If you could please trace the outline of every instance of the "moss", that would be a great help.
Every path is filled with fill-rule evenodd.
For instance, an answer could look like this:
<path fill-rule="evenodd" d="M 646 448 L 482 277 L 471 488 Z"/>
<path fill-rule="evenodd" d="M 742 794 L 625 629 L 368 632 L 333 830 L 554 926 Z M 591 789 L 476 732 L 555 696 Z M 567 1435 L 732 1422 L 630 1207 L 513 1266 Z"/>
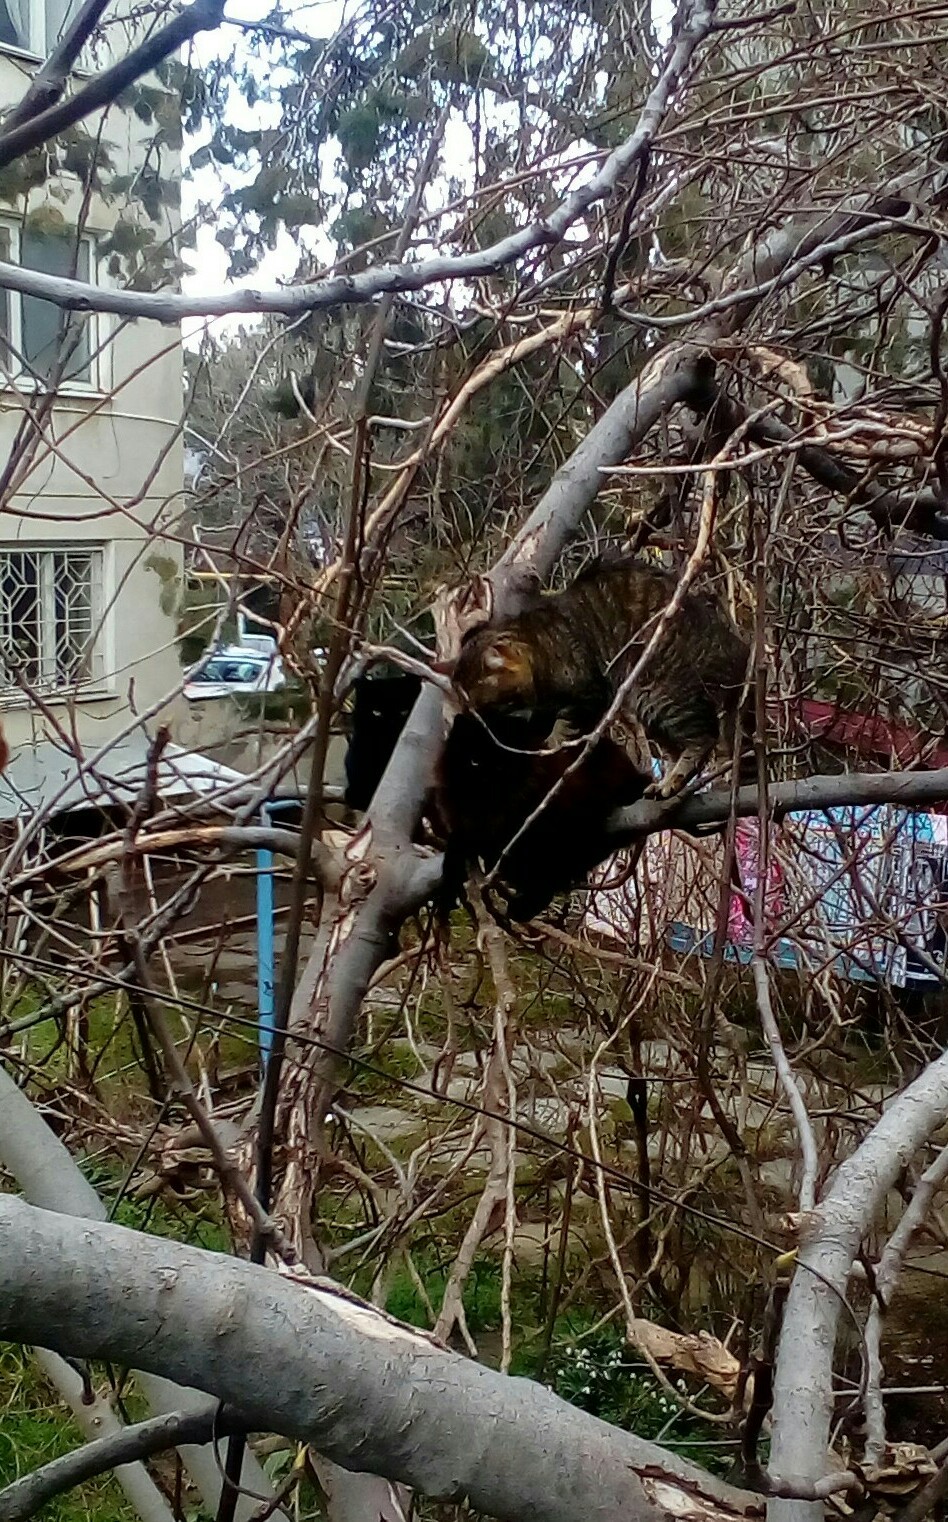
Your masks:
<path fill-rule="evenodd" d="M 159 603 L 162 613 L 169 617 L 173 616 L 178 610 L 181 602 L 181 580 L 178 563 L 174 557 L 154 553 L 144 561 L 145 569 L 153 571 L 158 576 L 161 586 L 159 594 Z"/>

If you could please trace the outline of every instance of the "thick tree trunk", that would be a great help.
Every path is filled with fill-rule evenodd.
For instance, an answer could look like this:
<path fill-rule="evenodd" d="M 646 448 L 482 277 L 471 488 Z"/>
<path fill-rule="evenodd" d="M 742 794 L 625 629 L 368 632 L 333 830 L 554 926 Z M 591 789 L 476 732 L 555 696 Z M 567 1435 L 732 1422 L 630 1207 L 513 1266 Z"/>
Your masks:
<path fill-rule="evenodd" d="M 48 1128 L 39 1113 L 0 1064 L 0 1161 L 17 1181 L 29 1201 L 43 1209 L 95 1221 L 105 1221 L 106 1209 L 58 1138 Z M 162 1377 L 145 1373 L 139 1379 L 150 1408 L 155 1415 L 178 1411 L 196 1412 L 207 1407 L 207 1396 L 190 1389 L 182 1389 Z M 220 1470 L 212 1451 L 208 1447 L 182 1445 L 179 1454 L 209 1510 L 216 1514 L 221 1492 Z M 272 1497 L 274 1493 L 267 1476 L 251 1454 L 246 1455 L 241 1478 L 251 1491 Z M 237 1505 L 236 1522 L 247 1522 L 259 1510 L 259 1502 L 242 1496 Z M 47 1345 L 41 1336 L 34 1341 Z M 70 1353 L 68 1345 L 60 1350 Z M 276 1517 L 286 1517 L 280 1510 Z"/>
<path fill-rule="evenodd" d="M 278 1431 L 309 1443 L 337 1463 L 408 1484 L 432 1497 L 469 1499 L 474 1509 L 514 1522 L 662 1522 L 666 1515 L 706 1521 L 758 1512 L 758 1499 L 733 1489 L 661 1450 L 564 1403 L 540 1384 L 502 1375 L 442 1348 L 434 1340 L 342 1293 L 301 1285 L 274 1271 L 112 1225 L 63 1217 L 0 1195 L 0 1336 L 44 1344 L 77 1357 L 110 1359 L 215 1395 L 245 1414 L 254 1430 Z"/>

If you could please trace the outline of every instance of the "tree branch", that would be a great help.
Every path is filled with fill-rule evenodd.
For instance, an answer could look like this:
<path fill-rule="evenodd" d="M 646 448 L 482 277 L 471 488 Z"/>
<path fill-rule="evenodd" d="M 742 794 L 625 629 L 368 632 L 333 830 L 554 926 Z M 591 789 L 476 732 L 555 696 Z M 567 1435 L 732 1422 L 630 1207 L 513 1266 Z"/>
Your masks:
<path fill-rule="evenodd" d="M 900 1277 L 904 1260 L 913 1238 L 923 1224 L 948 1176 L 948 1147 L 944 1147 L 920 1178 L 899 1222 L 882 1252 L 874 1271 L 873 1296 L 865 1328 L 868 1369 L 864 1407 L 866 1426 L 865 1464 L 882 1464 L 886 1443 L 886 1430 L 882 1382 L 881 1348 L 884 1312 L 888 1309 Z M 910 1501 L 899 1521 L 906 1522 L 905 1515 L 913 1510 Z M 926 1514 L 923 1509 L 918 1515 L 917 1522 Z"/>
<path fill-rule="evenodd" d="M 654 1522 L 665 1516 L 723 1518 L 758 1510 L 758 1501 L 660 1449 L 575 1408 L 532 1381 L 509 1377 L 436 1346 L 430 1337 L 395 1322 L 354 1297 L 296 1283 L 271 1270 L 109 1224 L 75 1222 L 0 1195 L 0 1335 L 49 1343 L 76 1356 L 130 1363 L 207 1390 L 239 1412 L 252 1428 L 298 1438 L 346 1467 L 404 1482 L 432 1497 L 469 1498 L 474 1509 L 511 1522 L 568 1522 L 623 1517 L 629 1522 Z"/>
<path fill-rule="evenodd" d="M 767 789 L 770 817 L 778 821 L 791 812 L 828 809 L 846 806 L 891 804 L 914 807 L 948 800 L 948 767 L 927 771 L 848 773 L 832 776 L 820 775 L 796 781 L 773 784 Z M 717 825 L 722 827 L 731 815 L 732 795 L 729 788 L 721 788 L 695 795 L 680 803 L 665 805 L 658 801 L 644 800 L 613 815 L 609 833 L 614 834 L 618 845 L 667 828 L 697 834 Z M 746 785 L 738 791 L 734 800 L 735 817 L 748 817 L 758 813 L 758 787 Z"/>
<path fill-rule="evenodd" d="M 944 511 L 945 503 L 935 490 L 928 488 L 911 493 L 881 487 L 838 459 L 824 446 L 806 443 L 799 432 L 775 418 L 769 416 L 751 420 L 746 433 L 753 442 L 768 448 L 779 448 L 792 451 L 802 466 L 817 482 L 855 504 L 865 507 L 868 514 L 880 527 L 890 529 L 896 526 L 940 540 L 948 540 L 948 515 Z M 747 416 L 744 409 L 728 398 L 720 397 L 719 402 L 726 427 L 734 428 Z"/>
<path fill-rule="evenodd" d="M 112 1441 L 127 1430 L 114 1409 L 107 1391 L 93 1391 L 91 1400 L 88 1380 L 82 1377 L 75 1367 L 57 1354 L 43 1347 L 35 1347 L 32 1352 L 40 1369 L 62 1400 L 71 1410 L 77 1426 L 87 1442 Z M 116 1470 L 114 1477 L 141 1522 L 175 1522 L 167 1500 L 138 1457 L 132 1453 L 126 1463 Z M 0 1519 L 6 1519 L 4 1493 L 0 1493 Z"/>
<path fill-rule="evenodd" d="M 170 1412 L 108 1434 L 55 1459 L 17 1480 L 0 1492 L 0 1522 L 24 1522 L 55 1497 L 98 1476 L 183 1444 L 205 1444 L 214 1436 L 246 1429 L 239 1416 L 209 1404 L 204 1410 L 197 1412 Z"/>
<path fill-rule="evenodd" d="M 176 829 L 155 830 L 143 829 L 132 845 L 130 854 L 138 856 L 178 849 L 192 849 L 208 846 L 234 851 L 267 850 L 295 857 L 299 844 L 298 832 L 271 826 L 214 825 L 186 825 Z M 62 873 L 77 873 L 103 867 L 121 858 L 127 847 L 121 839 L 115 837 L 91 846 L 84 845 L 32 867 L 12 878 L 6 886 L 6 893 L 18 893 L 38 880 Z M 338 867 L 332 849 L 322 842 L 315 842 L 310 864 L 325 886 L 331 889 L 338 885 Z"/>
<path fill-rule="evenodd" d="M 26 1194 L 42 1211 L 67 1213 L 61 1218 L 68 1223 L 68 1216 L 103 1222 L 107 1210 L 58 1137 L 54 1134 L 0 1063 L 0 1160 Z M 147 1373 L 140 1376 L 141 1388 L 155 1414 L 183 1410 L 206 1414 L 214 1408 L 206 1397 L 194 1389 L 183 1389 L 168 1380 Z M 215 1513 L 221 1492 L 220 1471 L 213 1455 L 200 1447 L 182 1445 L 181 1458 L 204 1499 L 207 1509 Z M 250 1491 L 273 1497 L 274 1493 L 267 1476 L 252 1455 L 246 1455 L 243 1480 Z M 258 1510 L 258 1501 L 242 1495 L 237 1507 L 238 1522 L 250 1522 Z M 274 1514 L 285 1521 L 286 1513 L 281 1510 Z M 74 1223 L 77 1234 L 84 1228 L 78 1223 Z"/>
<path fill-rule="evenodd" d="M 60 99 L 69 76 L 82 50 L 112 0 L 86 0 L 42 66 L 33 77 L 24 96 L 5 117 L 0 128 L 0 146 L 7 136 L 54 104 Z"/>
<path fill-rule="evenodd" d="M 572 192 L 545 218 L 474 253 L 429 259 L 412 264 L 382 265 L 353 276 L 342 276 L 274 291 L 244 291 L 213 298 L 191 298 L 160 293 L 114 291 L 76 281 L 39 275 L 10 264 L 0 264 L 0 286 L 43 298 L 69 310 L 110 312 L 127 317 L 146 317 L 173 324 L 185 317 L 268 312 L 289 315 L 418 290 L 442 280 L 471 279 L 493 274 L 537 248 L 556 246 L 590 207 L 609 196 L 642 157 L 647 157 L 658 129 L 695 51 L 711 31 L 717 0 L 692 0 L 663 68 L 644 105 L 634 132 L 608 156 L 599 171 L 587 184 Z M 195 0 L 190 9 L 67 102 L 51 108 L 7 136 L 0 134 L 0 168 L 96 109 L 111 103 L 119 92 L 198 31 L 217 26 L 222 19 L 222 0 Z"/>
<path fill-rule="evenodd" d="M 494 616 L 515 613 L 520 606 L 516 570 L 525 564 L 545 576 L 600 491 L 603 467 L 620 463 L 674 404 L 707 396 L 715 370 L 708 350 L 737 333 L 780 271 L 869 216 L 892 216 L 893 202 L 861 194 L 840 210 L 805 214 L 751 248 L 727 276 L 726 289 L 744 294 L 696 328 L 691 340 L 671 344 L 657 354 L 614 401 L 555 477 L 491 574 Z M 417 903 L 421 868 L 408 846 L 432 779 L 443 734 L 441 694 L 426 686 L 416 703 L 370 806 L 367 828 L 352 862 L 354 895 L 343 892 L 345 907 L 332 931 L 318 941 L 294 999 L 289 1025 L 319 1038 L 323 1050 L 345 1052 L 365 993 L 411 903 Z M 334 1064 L 328 1057 L 302 1064 L 287 1078 L 280 1113 L 281 1124 L 292 1132 L 290 1210 L 299 1208 L 302 1197 L 300 1176 L 332 1093 Z M 925 179 L 924 168 L 917 164 L 891 186 L 899 196 Z M 645 815 L 648 829 L 668 828 L 672 816 Z M 710 823 L 720 823 L 720 815 L 712 804 Z M 282 1215 L 283 1200 L 273 1210 Z M 750 811 L 756 811 L 756 789 Z"/>
<path fill-rule="evenodd" d="M 833 1360 L 838 1325 L 860 1241 L 871 1226 L 889 1190 L 930 1136 L 948 1120 L 948 1054 L 944 1054 L 889 1103 L 887 1110 L 855 1152 L 841 1165 L 824 1199 L 802 1222 L 797 1267 L 788 1295 L 775 1370 L 770 1472 L 773 1482 L 802 1493 L 823 1477 L 833 1403 Z M 768 1505 L 768 1522 L 817 1522 L 823 1512 L 819 1503 L 776 1499 Z"/>
<path fill-rule="evenodd" d="M 17 159 L 96 111 L 110 106 L 125 89 L 202 31 L 216 28 L 223 20 L 223 0 L 194 0 L 191 5 L 160 30 L 153 34 L 116 64 L 93 79 L 75 94 L 51 106 L 9 130 L 0 130 L 0 168 L 6 167 Z M 76 310 L 92 309 L 75 303 Z M 74 286 L 80 282 L 62 282 Z"/>

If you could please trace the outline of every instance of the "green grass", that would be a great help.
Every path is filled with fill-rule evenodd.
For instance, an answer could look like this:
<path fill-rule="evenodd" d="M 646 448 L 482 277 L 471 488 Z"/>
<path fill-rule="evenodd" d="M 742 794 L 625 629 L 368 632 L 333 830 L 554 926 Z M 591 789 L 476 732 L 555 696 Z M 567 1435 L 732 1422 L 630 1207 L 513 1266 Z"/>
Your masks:
<path fill-rule="evenodd" d="M 677 1402 L 642 1365 L 641 1357 L 626 1343 L 622 1327 L 617 1323 L 593 1330 L 599 1315 L 593 1308 L 581 1308 L 556 1317 L 543 1381 L 564 1399 L 599 1418 L 648 1440 L 659 1440 L 670 1450 L 718 1474 L 725 1474 L 737 1451 L 732 1446 L 706 1447 L 716 1436 L 731 1438 L 682 1411 Z M 530 1378 L 537 1377 L 543 1339 L 537 1275 L 523 1276 L 515 1273 L 511 1287 L 511 1317 L 515 1334 L 510 1373 Z M 501 1266 L 495 1259 L 482 1257 L 476 1260 L 462 1295 L 467 1323 L 483 1354 L 501 1326 Z M 386 1302 L 387 1312 L 412 1325 L 429 1325 L 422 1300 L 406 1269 L 394 1276 Z M 440 1306 L 447 1275 L 432 1259 L 416 1253 L 415 1261 L 435 1310 Z M 679 1390 L 685 1391 L 684 1380 L 677 1380 Z M 711 1401 L 708 1409 L 717 1409 L 719 1402 Z"/>
<path fill-rule="evenodd" d="M 591 1329 L 603 1309 L 592 1284 L 584 1303 L 557 1317 L 543 1373 L 545 1382 L 573 1404 L 646 1437 L 654 1437 L 712 1469 L 731 1452 L 691 1446 L 716 1435 L 715 1429 L 685 1418 L 652 1378 L 638 1369 L 617 1325 L 592 1334 Z M 29 1353 L 0 1345 L 0 1487 L 82 1442 L 72 1417 L 32 1363 Z M 212 1192 L 180 1200 L 119 1198 L 123 1177 L 123 1159 L 112 1150 L 79 1164 L 121 1225 L 221 1252 L 232 1251 L 229 1235 Z M 101 1058 L 96 1067 L 99 1095 L 114 1114 L 133 1123 L 154 1114 L 136 1058 L 131 1024 L 112 995 L 90 1003 L 88 1014 L 89 1053 Z M 441 1306 L 448 1273 L 472 1206 L 466 1187 L 412 1241 L 413 1259 L 435 1311 Z M 512 1373 L 535 1378 L 540 1372 L 546 1316 L 541 1268 L 525 1263 L 513 1272 L 511 1313 L 514 1339 Z M 498 1251 L 479 1255 L 463 1289 L 466 1320 L 486 1363 L 500 1363 L 501 1269 Z M 374 1073 L 353 1063 L 347 1085 L 363 1101 L 406 1103 L 399 1080 L 418 1078 L 418 1062 L 395 1023 L 395 1039 L 369 1053 Z M 58 1500 L 43 1512 L 44 1522 L 125 1522 L 133 1516 L 115 1482 L 104 1478 Z M 580 1017 L 555 977 L 546 976 L 541 989 L 525 1002 L 520 1016 L 525 1027 L 586 1029 L 587 1010 Z M 30 1056 L 52 1080 L 67 1076 L 69 1058 L 54 1021 L 39 1021 L 26 1038 Z M 321 1230 L 325 1239 L 343 1241 L 362 1224 L 363 1205 L 346 1191 L 336 1197 L 331 1189 L 323 1196 Z M 386 1309 L 409 1324 L 428 1326 L 429 1312 L 401 1261 L 389 1281 Z M 466 1018 L 460 1022 L 461 1045 L 478 1044 L 467 1023 L 490 1025 L 491 988 L 487 979 L 478 989 L 464 985 Z M 415 1019 L 423 1038 L 441 1039 L 444 1022 L 435 989 L 427 990 Z M 224 1024 L 219 1037 L 219 1054 L 243 1059 L 252 1045 L 252 1032 Z M 377 1264 L 369 1262 L 355 1271 L 351 1287 L 367 1293 Z M 142 1401 L 133 1388 L 126 1403 L 132 1421 L 145 1414 Z M 267 1465 L 276 1473 L 292 1462 L 292 1452 L 271 1455 Z M 18 1004 L 17 1015 L 42 1011 L 32 992 Z M 522 1192 L 533 1161 L 525 1158 L 518 1178 Z M 211 1013 L 202 1022 L 204 1040 L 215 1025 Z M 304 1486 L 304 1507 L 309 1512 L 311 1497 Z"/>
<path fill-rule="evenodd" d="M 33 1361 L 28 1349 L 0 1343 L 0 1489 L 83 1443 L 83 1437 L 68 1408 Z M 222 1252 L 230 1252 L 229 1236 L 210 1198 L 204 1209 L 170 1207 L 162 1201 L 124 1198 L 115 1206 L 114 1219 L 124 1226 Z M 64 1494 L 42 1509 L 42 1522 L 132 1522 L 136 1515 L 115 1480 L 105 1476 Z M 121 1179 L 117 1169 L 78 1160 L 83 1171 L 106 1202 L 114 1202 Z M 130 1421 L 143 1420 L 149 1410 L 133 1385 L 123 1392 L 123 1406 Z M 189 1522 L 196 1522 L 196 1513 L 190 1507 L 184 1512 Z"/>
<path fill-rule="evenodd" d="M 501 1270 L 499 1262 L 488 1258 L 477 1258 L 474 1263 L 462 1296 L 468 1326 L 473 1336 L 497 1330 L 501 1323 Z M 393 1276 L 385 1307 L 388 1313 L 411 1325 L 428 1328 L 429 1321 L 423 1302 L 411 1277 L 404 1268 Z M 429 1298 L 436 1311 L 440 1308 L 448 1274 L 437 1262 L 432 1254 L 427 1257 L 415 1253 L 414 1258 Z"/>
<path fill-rule="evenodd" d="M 59 1399 L 25 1351 L 0 1343 L 0 1488 L 82 1444 L 83 1438 L 67 1407 Z M 132 1522 L 135 1516 L 116 1481 L 105 1475 L 50 1502 L 42 1511 L 43 1522 Z"/>
<path fill-rule="evenodd" d="M 219 1203 L 209 1194 L 197 1206 L 193 1200 L 177 1208 L 157 1196 L 143 1201 L 132 1196 L 117 1197 L 122 1180 L 119 1168 L 77 1157 L 78 1164 L 89 1182 L 110 1209 L 111 1217 L 117 1224 L 155 1236 L 164 1237 L 215 1252 L 229 1253 L 231 1249 L 230 1235 L 222 1219 Z"/>
<path fill-rule="evenodd" d="M 614 1324 L 586 1334 L 573 1317 L 574 1335 L 562 1336 L 568 1321 L 559 1325 L 547 1371 L 547 1382 L 558 1395 L 592 1414 L 645 1440 L 659 1441 L 671 1451 L 722 1476 L 729 1469 L 738 1449 L 734 1445 L 707 1446 L 715 1437 L 732 1438 L 731 1432 L 719 1432 L 683 1410 L 676 1401 L 647 1370 L 642 1370 L 640 1357 L 626 1342 L 621 1329 Z M 668 1376 L 682 1394 L 686 1391 L 685 1381 L 675 1378 L 673 1371 Z"/>

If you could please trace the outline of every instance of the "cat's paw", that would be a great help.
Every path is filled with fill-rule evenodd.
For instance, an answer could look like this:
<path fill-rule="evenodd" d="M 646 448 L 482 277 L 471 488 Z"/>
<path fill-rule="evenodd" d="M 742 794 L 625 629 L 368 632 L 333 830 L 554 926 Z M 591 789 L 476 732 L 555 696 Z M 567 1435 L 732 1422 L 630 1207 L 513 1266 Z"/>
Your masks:
<path fill-rule="evenodd" d="M 645 788 L 643 796 L 648 799 L 654 799 L 658 801 L 672 801 L 679 795 L 685 785 L 687 778 L 670 776 L 652 782 Z"/>

